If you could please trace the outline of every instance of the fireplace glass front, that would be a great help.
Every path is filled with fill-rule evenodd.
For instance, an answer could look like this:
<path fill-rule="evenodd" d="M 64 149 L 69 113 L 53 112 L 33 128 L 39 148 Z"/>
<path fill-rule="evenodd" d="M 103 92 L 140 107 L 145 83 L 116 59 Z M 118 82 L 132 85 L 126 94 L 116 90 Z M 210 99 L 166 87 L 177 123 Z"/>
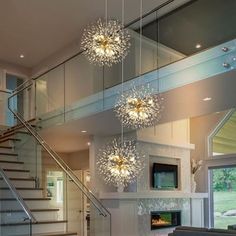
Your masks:
<path fill-rule="evenodd" d="M 156 212 L 151 212 L 151 230 L 159 229 L 162 228 L 173 227 L 181 225 L 181 211 L 154 211 Z"/>

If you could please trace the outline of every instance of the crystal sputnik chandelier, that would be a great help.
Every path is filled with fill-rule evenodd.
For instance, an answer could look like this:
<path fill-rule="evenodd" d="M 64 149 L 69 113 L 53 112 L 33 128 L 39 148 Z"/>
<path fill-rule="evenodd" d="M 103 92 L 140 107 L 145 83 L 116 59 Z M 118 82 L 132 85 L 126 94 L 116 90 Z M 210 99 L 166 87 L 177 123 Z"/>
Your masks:
<path fill-rule="evenodd" d="M 125 127 L 136 129 L 148 127 L 155 125 L 159 121 L 161 117 L 161 113 L 163 109 L 163 99 L 160 94 L 155 94 L 148 86 L 144 86 L 138 87 L 134 86 L 131 90 L 127 91 L 120 95 L 116 103 L 115 108 L 116 115 Z"/>
<path fill-rule="evenodd" d="M 121 186 L 125 186 L 130 183 L 134 182 L 144 166 L 144 156 L 140 156 L 136 149 L 136 145 L 135 145 L 134 141 L 124 141 L 123 143 L 118 139 L 114 139 L 111 143 L 107 145 L 104 149 L 99 151 L 97 165 L 98 163 L 98 171 L 103 177 L 106 183 L 111 184 L 117 187 Z"/>
<path fill-rule="evenodd" d="M 130 35 L 127 29 L 124 29 L 122 24 L 115 20 L 108 20 L 104 21 L 99 19 L 96 23 L 88 26 L 84 31 L 81 41 L 81 48 L 83 51 L 83 53 L 91 63 L 101 66 L 105 65 L 110 66 L 119 62 L 128 55 L 128 50 L 130 46 Z"/>

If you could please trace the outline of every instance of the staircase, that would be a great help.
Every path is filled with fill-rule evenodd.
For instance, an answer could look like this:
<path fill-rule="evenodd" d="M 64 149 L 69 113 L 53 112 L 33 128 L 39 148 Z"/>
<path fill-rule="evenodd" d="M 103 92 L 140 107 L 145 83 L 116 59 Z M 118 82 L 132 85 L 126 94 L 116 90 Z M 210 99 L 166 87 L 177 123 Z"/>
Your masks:
<path fill-rule="evenodd" d="M 15 137 L 17 133 L 28 133 L 24 130 L 22 130 L 22 124 L 9 129 L 0 136 L 0 166 L 15 187 L 17 191 L 28 207 L 37 221 L 32 223 L 32 236 L 77 236 L 77 232 L 67 232 L 67 221 L 58 219 L 58 213 L 59 209 L 51 208 L 50 203 L 51 199 L 44 196 L 44 188 L 36 188 L 35 179 L 30 176 L 30 170 L 25 169 L 24 163 L 20 159 L 14 148 L 16 142 L 20 142 L 21 140 Z M 23 220 L 24 214 L 23 210 L 19 209 L 17 206 L 18 203 L 4 183 L 3 177 L 0 180 L 0 206 L 1 204 L 0 213 L 0 235 L 5 236 L 11 235 L 18 236 L 28 236 L 29 234 L 28 227 L 26 226 L 30 223 Z M 33 120 L 30 120 L 32 127 L 33 125 Z M 1 234 L 2 231 L 6 233 Z"/>

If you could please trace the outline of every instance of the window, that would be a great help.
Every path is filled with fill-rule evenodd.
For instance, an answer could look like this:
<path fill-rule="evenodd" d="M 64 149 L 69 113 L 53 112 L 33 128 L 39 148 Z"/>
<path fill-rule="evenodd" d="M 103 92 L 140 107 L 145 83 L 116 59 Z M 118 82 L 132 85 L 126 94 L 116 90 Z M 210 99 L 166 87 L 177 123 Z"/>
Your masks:
<path fill-rule="evenodd" d="M 57 203 L 62 203 L 63 201 L 63 179 L 57 179 L 57 184 L 56 182 L 57 188 L 56 186 L 57 193 L 56 195 L 57 199 L 57 201 L 56 199 Z"/>
<path fill-rule="evenodd" d="M 215 128 L 209 136 L 208 138 L 209 152 L 209 156 L 214 156 L 212 157 L 223 155 L 235 154 L 236 152 L 236 111 L 234 110 L 229 110 L 231 111 L 221 112 L 222 115 L 220 116 Z"/>
<path fill-rule="evenodd" d="M 210 170 L 211 182 L 211 219 L 211 223 L 212 227 L 217 228 L 227 229 L 228 225 L 234 225 L 236 222 L 236 167 L 223 167 L 221 168 L 214 168 Z"/>

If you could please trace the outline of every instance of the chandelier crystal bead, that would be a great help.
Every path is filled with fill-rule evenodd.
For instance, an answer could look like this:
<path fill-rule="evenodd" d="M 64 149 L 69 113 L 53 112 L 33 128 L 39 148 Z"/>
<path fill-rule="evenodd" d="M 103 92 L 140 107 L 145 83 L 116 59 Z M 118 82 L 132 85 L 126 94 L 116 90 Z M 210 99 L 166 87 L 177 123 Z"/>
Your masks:
<path fill-rule="evenodd" d="M 98 19 L 98 21 L 94 24 L 89 25 L 84 31 L 81 41 L 81 48 L 84 54 L 91 63 L 101 66 L 111 66 L 114 64 L 118 63 L 125 58 L 128 53 L 128 49 L 130 48 L 130 35 L 128 29 L 124 29 L 123 25 L 119 21 L 115 20 L 111 20 L 105 21 Z"/>
<path fill-rule="evenodd" d="M 158 123 L 161 117 L 161 113 L 164 107 L 163 104 L 163 98 L 160 94 L 156 94 L 147 86 L 142 86 L 138 87 L 134 86 L 132 89 L 125 92 L 119 96 L 115 106 L 116 115 L 125 127 L 136 129 L 144 128 L 148 127 L 153 126 Z"/>
<path fill-rule="evenodd" d="M 135 141 L 125 141 L 122 143 L 119 139 L 115 139 L 103 149 L 99 151 L 97 164 L 98 166 L 98 170 L 100 174 L 103 178 L 106 183 L 111 184 L 117 187 L 121 186 L 126 186 L 130 183 L 135 182 L 136 178 L 140 173 L 144 166 L 144 156 L 140 156 L 136 148 Z"/>

